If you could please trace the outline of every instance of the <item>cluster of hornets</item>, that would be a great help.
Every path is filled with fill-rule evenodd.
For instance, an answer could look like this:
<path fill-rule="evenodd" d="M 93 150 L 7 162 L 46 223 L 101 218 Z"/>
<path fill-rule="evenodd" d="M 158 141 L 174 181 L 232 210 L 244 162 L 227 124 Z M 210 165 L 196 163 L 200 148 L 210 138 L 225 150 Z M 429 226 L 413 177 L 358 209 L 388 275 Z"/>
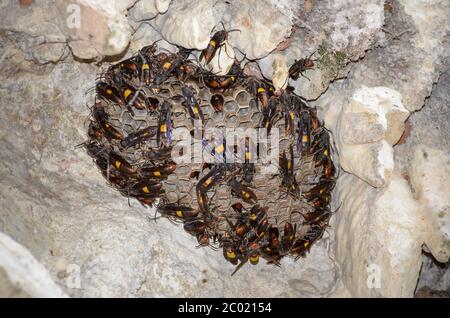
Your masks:
<path fill-rule="evenodd" d="M 336 182 L 336 170 L 331 157 L 330 135 L 317 116 L 316 109 L 306 105 L 305 101 L 293 93 L 292 86 L 276 91 L 271 81 L 262 76 L 245 75 L 240 61 L 236 60 L 226 75 L 217 75 L 202 67 L 191 50 L 180 47 L 175 54 L 158 48 L 156 42 L 143 48 L 134 56 L 111 66 L 102 73 L 95 86 L 96 98 L 89 117 L 88 140 L 84 145 L 108 183 L 127 197 L 136 199 L 145 206 L 155 207 L 158 218 L 163 216 L 176 223 L 182 223 L 185 230 L 197 238 L 199 248 L 208 246 L 214 249 L 222 249 L 224 258 L 236 267 L 234 273 L 246 263 L 257 264 L 262 257 L 269 263 L 280 266 L 280 260 L 286 255 L 297 259 L 305 254 L 324 233 L 332 213 L 330 209 L 331 192 Z M 238 146 L 229 147 L 223 138 L 208 139 L 201 136 L 202 151 L 213 157 L 213 162 L 203 163 L 198 169 L 184 170 L 172 159 L 175 142 L 172 132 L 179 126 L 192 127 L 195 121 L 212 126 L 231 124 L 231 117 L 242 126 L 240 111 L 227 110 L 227 106 L 240 104 L 250 116 L 245 126 L 266 128 L 269 134 L 276 127 L 285 140 L 285 147 L 279 151 L 278 172 L 271 176 L 260 175 L 253 157 L 260 151 L 260 145 L 245 137 Z M 222 30 L 213 34 L 207 47 L 200 52 L 199 59 L 205 66 L 218 54 L 227 54 L 221 51 L 230 31 Z M 289 69 L 289 77 L 296 81 L 308 69 L 314 67 L 314 61 L 310 57 L 296 61 Z M 228 158 L 242 153 L 244 159 L 241 163 L 229 162 Z M 219 188 L 225 189 L 226 197 L 215 198 Z M 249 98 L 239 100 L 235 92 L 246 93 Z"/>

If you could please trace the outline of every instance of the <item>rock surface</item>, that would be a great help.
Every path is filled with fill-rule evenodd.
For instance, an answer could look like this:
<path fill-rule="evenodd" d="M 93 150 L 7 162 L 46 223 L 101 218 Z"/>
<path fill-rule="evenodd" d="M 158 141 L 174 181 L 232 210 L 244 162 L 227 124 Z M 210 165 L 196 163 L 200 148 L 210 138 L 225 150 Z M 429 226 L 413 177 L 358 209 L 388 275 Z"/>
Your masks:
<path fill-rule="evenodd" d="M 427 227 L 427 235 L 425 239 L 425 243 L 428 250 L 438 262 L 448 263 L 450 255 L 450 198 L 448 194 L 450 175 L 449 162 L 450 164 L 449 146 L 450 128 L 448 122 L 450 115 L 448 106 L 449 94 L 448 88 L 450 83 L 450 64 L 447 59 L 445 69 L 433 91 L 422 110 L 411 115 L 408 122 L 411 127 L 411 131 L 408 137 L 396 149 L 395 154 L 396 160 L 404 175 L 410 182 L 415 198 L 419 201 L 424 214 L 424 222 Z"/>
<path fill-rule="evenodd" d="M 20 257 L 10 252 L 0 260 L 0 284 L 9 296 L 40 296 L 34 288 L 36 279 L 45 279 L 45 295 L 146 297 L 159 296 L 249 297 L 394 296 L 413 296 L 422 262 L 422 246 L 440 262 L 448 262 L 450 253 L 449 175 L 449 65 L 441 62 L 448 58 L 449 4 L 445 1 L 398 1 L 364 0 L 356 7 L 345 1 L 201 1 L 114 1 L 79 0 L 74 3 L 80 10 L 81 25 L 77 28 L 70 27 L 77 9 L 68 1 L 34 1 L 32 5 L 21 7 L 11 1 L 0 3 L 0 93 L 0 130 L 9 133 L 0 139 L 0 199 L 4 208 L 0 211 L 0 229 L 29 250 L 35 259 L 19 246 L 13 249 L 23 251 Z M 161 38 L 159 45 L 173 52 L 177 45 L 199 49 L 205 48 L 212 32 L 223 28 L 239 30 L 230 33 L 228 43 L 239 60 L 245 52 L 247 58 L 257 59 L 265 76 L 274 79 L 277 87 L 283 87 L 288 67 L 296 60 L 312 56 L 316 68 L 306 71 L 293 85 L 298 93 L 319 107 L 321 117 L 334 136 L 336 161 L 344 170 L 335 189 L 333 225 L 306 258 L 298 261 L 284 260 L 280 269 L 262 263 L 255 267 L 246 266 L 230 279 L 232 268 L 217 251 L 195 248 L 196 240 L 166 220 L 152 221 L 154 212 L 126 199 L 108 187 L 84 150 L 75 147 L 85 140 L 87 107 L 94 99 L 86 91 L 94 85 L 96 76 L 106 65 L 99 66 L 88 61 L 117 60 Z M 425 283 L 448 274 L 423 266 L 419 285 L 445 290 L 449 284 Z M 21 287 L 10 274 L 21 268 L 21 256 L 36 268 L 38 275 L 24 275 Z M 213 70 L 225 73 L 233 58 L 221 53 L 212 63 Z M 402 136 L 406 118 L 411 131 Z M 75 275 L 80 284 L 66 284 Z M 219 71 L 218 58 L 225 67 Z M 433 82 L 439 81 L 432 93 Z"/>
<path fill-rule="evenodd" d="M 416 203 L 406 180 L 395 174 L 389 185 L 381 189 L 377 189 L 349 174 L 344 174 L 339 179 L 335 198 L 336 204 L 341 205 L 339 216 L 336 220 L 336 259 L 341 265 L 342 275 L 344 283 L 354 297 L 411 297 L 415 289 L 421 265 L 421 250 L 423 231 L 421 224 L 421 212 Z"/>
<path fill-rule="evenodd" d="M 367 87 L 363 86 L 355 91 L 341 111 L 333 124 L 329 118 L 327 124 L 334 133 L 337 149 L 340 154 L 339 158 L 341 166 L 344 170 L 353 174 L 375 187 L 380 187 L 388 184 L 394 168 L 392 145 L 397 142 L 403 132 L 404 122 L 409 115 L 408 111 L 403 107 L 400 94 L 394 90 L 384 87 Z"/>
<path fill-rule="evenodd" d="M 0 297 L 35 297 L 58 298 L 67 296 L 58 285 L 54 282 L 44 266 L 35 259 L 28 250 L 13 240 L 8 236 L 0 232 Z"/>
<path fill-rule="evenodd" d="M 203 1 L 188 0 L 184 1 L 177 1 L 172 4 L 170 10 L 163 15 L 157 16 L 153 24 L 166 41 L 172 44 L 181 46 L 187 48 L 198 49 L 200 50 L 207 47 L 211 34 L 210 33 L 215 26 L 215 22 L 213 14 L 213 1 Z M 188 31 L 189 36 L 185 36 Z"/>
<path fill-rule="evenodd" d="M 153 1 L 139 1 L 133 5 L 133 6 L 129 11 L 129 16 L 133 21 L 137 22 L 141 22 L 147 20 L 153 19 L 156 15 L 165 13 L 168 9 L 171 2 L 171 0 L 157 0 Z"/>

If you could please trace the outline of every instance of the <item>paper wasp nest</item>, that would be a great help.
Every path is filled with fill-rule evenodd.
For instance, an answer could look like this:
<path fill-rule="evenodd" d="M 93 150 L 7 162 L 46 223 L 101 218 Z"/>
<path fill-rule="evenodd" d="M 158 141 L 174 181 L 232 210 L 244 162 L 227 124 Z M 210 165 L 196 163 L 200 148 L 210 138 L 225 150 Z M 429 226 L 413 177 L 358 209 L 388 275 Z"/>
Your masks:
<path fill-rule="evenodd" d="M 335 183 L 335 169 L 331 159 L 328 133 L 316 116 L 315 110 L 307 106 L 300 98 L 289 92 L 276 95 L 270 82 L 243 75 L 239 64 L 235 64 L 226 76 L 216 76 L 195 65 L 187 58 L 190 52 L 181 51 L 173 54 L 158 53 L 156 46 L 142 48 L 139 55 L 110 67 L 97 84 L 97 102 L 92 108 L 87 149 L 108 181 L 125 196 L 136 199 L 146 206 L 156 206 L 157 214 L 183 224 L 184 229 L 197 238 L 192 243 L 223 250 L 224 257 L 234 265 L 256 264 L 261 257 L 276 265 L 282 257 L 289 255 L 295 257 L 303 256 L 322 235 L 331 214 L 329 207 L 330 195 Z M 210 159 L 209 163 L 198 161 L 179 162 L 181 156 L 193 157 L 196 149 L 200 149 L 200 155 Z M 269 133 L 265 141 L 242 134 L 247 129 L 254 129 L 254 137 L 261 132 Z M 225 133 L 234 129 L 236 142 L 231 146 Z M 191 147 L 181 147 L 177 136 L 183 137 Z M 209 128 L 219 128 L 219 134 L 208 135 Z M 258 159 L 265 153 L 266 163 Z M 202 122 L 200 129 L 193 124 Z M 272 155 L 272 162 L 266 161 Z"/>

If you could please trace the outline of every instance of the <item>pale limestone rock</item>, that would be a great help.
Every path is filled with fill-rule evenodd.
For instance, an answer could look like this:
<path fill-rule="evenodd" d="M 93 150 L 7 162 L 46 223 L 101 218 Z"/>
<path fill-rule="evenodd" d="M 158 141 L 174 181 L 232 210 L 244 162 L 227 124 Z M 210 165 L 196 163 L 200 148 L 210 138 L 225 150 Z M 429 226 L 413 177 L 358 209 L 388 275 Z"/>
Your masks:
<path fill-rule="evenodd" d="M 131 19 L 137 22 L 151 19 L 155 17 L 156 15 L 165 13 L 168 9 L 171 2 L 171 0 L 157 0 L 149 1 L 141 0 L 136 3 L 129 11 L 129 15 Z"/>
<path fill-rule="evenodd" d="M 416 198 L 421 202 L 427 229 L 425 239 L 425 243 L 428 248 L 437 261 L 444 263 L 448 262 L 450 257 L 450 197 L 449 193 L 450 185 L 450 157 L 448 151 L 444 151 L 428 147 L 424 145 L 417 145 L 413 151 L 413 155 L 409 169 L 409 174 Z"/>
<path fill-rule="evenodd" d="M 221 19 L 217 19 L 219 23 L 222 20 L 228 30 L 239 28 L 240 32 L 231 32 L 229 35 L 230 44 L 246 54 L 246 58 L 253 59 L 262 58 L 275 49 L 277 45 L 291 34 L 292 21 L 267 0 L 240 0 L 236 1 L 232 1 L 226 8 Z"/>
<path fill-rule="evenodd" d="M 201 50 L 207 47 L 209 41 L 211 36 L 211 31 L 215 25 L 212 7 L 213 1 L 203 1 L 187 0 L 185 1 L 177 1 L 171 4 L 170 8 L 165 14 L 157 16 L 152 24 L 158 29 L 164 39 L 173 44 L 182 46 L 186 48 L 191 48 Z"/>
<path fill-rule="evenodd" d="M 53 280 L 43 265 L 37 261 L 29 251 L 21 245 L 16 242 L 4 233 L 0 232 L 0 296 L 5 297 L 68 297 Z"/>
<path fill-rule="evenodd" d="M 383 1 L 375 0 L 359 1 L 357 7 L 347 0 L 329 1 L 313 1 L 310 13 L 304 11 L 304 1 L 292 1 L 288 4 L 282 3 L 284 8 L 289 8 L 296 13 L 292 18 L 294 25 L 291 35 L 288 40 L 288 48 L 280 48 L 280 53 L 284 55 L 289 66 L 293 64 L 295 60 L 312 56 L 316 61 L 315 69 L 305 71 L 305 76 L 289 83 L 295 88 L 295 92 L 308 100 L 315 100 L 325 92 L 332 81 L 346 76 L 349 70 L 346 66 L 350 61 L 355 61 L 362 57 L 374 42 L 379 38 L 384 21 Z M 325 48 L 326 54 L 319 54 L 319 47 Z M 340 53 L 339 59 L 334 53 Z M 293 16 L 287 13 L 288 16 Z"/>
<path fill-rule="evenodd" d="M 369 88 L 364 86 L 360 89 L 355 91 L 349 104 L 345 109 L 341 117 L 342 125 L 341 133 L 344 142 L 350 144 L 361 144 L 379 141 L 384 138 L 388 140 L 391 145 L 397 142 L 404 130 L 404 122 L 410 113 L 403 107 L 400 94 L 394 90 L 384 87 L 375 87 Z"/>
<path fill-rule="evenodd" d="M 354 91 L 348 102 L 344 99 L 330 101 L 335 109 L 330 111 L 333 115 L 326 116 L 327 126 L 331 128 L 338 150 L 341 167 L 346 171 L 355 175 L 375 187 L 380 187 L 388 184 L 394 167 L 392 144 L 398 141 L 404 129 L 404 121 L 410 113 L 404 108 L 401 102 L 401 96 L 394 90 L 383 87 L 368 87 L 364 86 Z M 344 104 L 339 107 L 339 102 Z"/>
<path fill-rule="evenodd" d="M 391 182 L 387 187 L 380 189 L 374 188 L 355 177 L 349 174 L 343 174 L 339 179 L 336 191 L 335 204 L 342 205 L 336 218 L 336 260 L 340 263 L 344 283 L 352 295 L 358 297 L 412 297 L 414 292 L 421 265 L 421 247 L 423 240 L 423 225 L 421 221 L 421 212 L 416 203 L 407 182 L 396 173 Z"/>
<path fill-rule="evenodd" d="M 313 100 L 319 97 L 327 88 L 331 81 L 336 78 L 336 75 L 333 75 L 318 68 L 314 69 L 306 70 L 294 83 L 291 79 L 291 83 L 295 88 L 295 92 L 301 96 L 308 100 Z"/>
<path fill-rule="evenodd" d="M 276 92 L 286 88 L 287 87 L 289 74 L 287 65 L 285 59 L 282 55 L 277 54 L 273 54 L 272 70 L 272 81 Z"/>
<path fill-rule="evenodd" d="M 331 6 L 335 11 L 333 17 L 333 21 L 331 25 L 332 30 L 330 36 L 329 35 L 334 51 L 341 51 L 345 50 L 351 56 L 356 57 L 364 55 L 364 50 L 368 48 L 371 43 L 373 38 L 379 33 L 384 21 L 384 9 L 382 0 L 372 1 L 364 1 L 355 6 L 355 3 L 343 0 L 333 1 Z"/>
<path fill-rule="evenodd" d="M 69 45 L 74 55 L 81 59 L 91 59 L 118 55 L 124 52 L 128 46 L 132 31 L 125 16 L 125 11 L 134 2 L 125 0 L 113 2 L 98 1 L 90 0 L 79 0 L 75 4 L 68 1 L 61 2 L 57 4 L 60 10 L 68 11 L 69 15 L 65 24 L 61 25 L 69 39 Z M 77 19 L 80 21 L 77 26 Z"/>
<path fill-rule="evenodd" d="M 374 187 L 381 187 L 387 185 L 391 177 L 394 166 L 392 147 L 384 140 L 383 141 L 367 144 L 353 145 L 337 143 L 340 155 L 339 158 L 342 169 L 355 175 Z"/>
<path fill-rule="evenodd" d="M 400 90 L 404 99 L 404 104 L 407 109 L 412 112 L 419 109 L 423 106 L 423 99 L 431 93 L 432 85 L 437 79 L 437 75 L 439 68 L 439 61 L 444 53 L 445 49 L 444 43 L 446 34 L 450 31 L 449 21 L 450 7 L 450 2 L 443 0 L 436 1 L 424 0 L 415 0 L 411 1 L 405 0 L 399 0 L 406 13 L 410 15 L 414 23 L 417 33 L 412 39 L 417 50 L 421 50 L 425 53 L 414 68 L 417 75 L 413 78 L 414 84 L 408 81 L 402 85 L 409 85 L 403 89 L 410 90 L 410 94 L 405 94 Z"/>
<path fill-rule="evenodd" d="M 134 23 L 132 24 L 136 31 L 133 35 L 130 43 L 129 50 L 127 56 L 131 56 L 138 53 L 137 52 L 145 46 L 150 45 L 158 40 L 157 45 L 160 50 L 174 53 L 178 51 L 177 47 L 164 40 L 158 32 L 147 23 Z"/>

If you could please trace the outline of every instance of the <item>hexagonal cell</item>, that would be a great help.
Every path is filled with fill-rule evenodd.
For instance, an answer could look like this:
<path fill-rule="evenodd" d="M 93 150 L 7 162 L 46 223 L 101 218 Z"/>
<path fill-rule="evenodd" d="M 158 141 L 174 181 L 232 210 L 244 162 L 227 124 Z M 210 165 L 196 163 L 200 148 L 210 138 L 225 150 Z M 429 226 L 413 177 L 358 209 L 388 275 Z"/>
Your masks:
<path fill-rule="evenodd" d="M 257 110 L 257 104 L 255 99 L 253 97 L 249 102 L 249 107 L 254 110 Z"/>
<path fill-rule="evenodd" d="M 242 91 L 238 93 L 236 97 L 236 102 L 241 106 L 248 106 L 250 102 L 251 98 L 252 99 L 249 93 L 245 91 Z"/>
<path fill-rule="evenodd" d="M 181 103 L 185 100 L 184 99 L 182 95 L 175 95 L 171 97 L 171 99 L 172 103 Z"/>
<path fill-rule="evenodd" d="M 171 91 L 174 92 L 178 92 L 182 90 L 182 86 L 181 83 L 177 82 L 174 82 L 169 85 Z"/>
<path fill-rule="evenodd" d="M 208 115 L 212 114 L 214 111 L 214 109 L 211 109 L 210 105 L 208 104 L 204 104 L 200 106 L 202 110 L 202 111 L 205 116 Z"/>
<path fill-rule="evenodd" d="M 198 98 L 203 99 L 201 100 L 205 101 L 209 100 L 211 94 L 209 90 L 210 89 L 202 88 L 204 89 L 200 89 L 198 94 Z"/>
<path fill-rule="evenodd" d="M 257 112 L 256 112 L 252 114 L 251 119 L 253 122 L 258 123 L 261 121 L 261 115 L 262 117 L 261 113 Z"/>
<path fill-rule="evenodd" d="M 235 127 L 236 127 L 236 126 L 239 122 L 239 120 L 237 116 L 233 115 L 233 116 L 228 117 L 227 124 L 231 125 Z"/>
<path fill-rule="evenodd" d="M 233 112 L 233 113 L 237 111 L 238 109 L 238 104 L 234 101 L 229 101 L 224 104 L 224 111 L 229 112 Z"/>
<path fill-rule="evenodd" d="M 171 97 L 172 95 L 170 90 L 168 89 L 161 89 L 159 93 L 158 94 L 159 97 L 163 99 L 167 99 Z"/>
<path fill-rule="evenodd" d="M 238 117 L 242 118 L 247 116 L 250 112 L 250 108 L 248 107 L 244 108 L 240 108 L 238 112 L 237 113 Z"/>

